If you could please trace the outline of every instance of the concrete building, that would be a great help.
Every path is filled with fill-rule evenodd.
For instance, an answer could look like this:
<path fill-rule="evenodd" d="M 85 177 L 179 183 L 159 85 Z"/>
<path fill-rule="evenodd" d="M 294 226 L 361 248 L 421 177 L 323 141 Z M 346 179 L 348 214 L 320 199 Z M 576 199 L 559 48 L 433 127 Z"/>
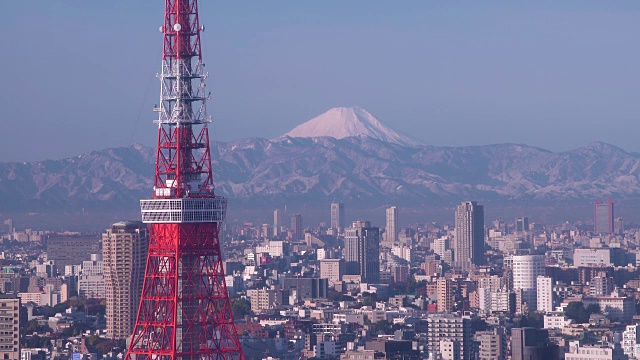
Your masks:
<path fill-rule="evenodd" d="M 598 248 L 594 249 L 574 249 L 573 261 L 575 267 L 594 267 L 617 266 L 625 266 L 625 257 L 624 250 L 620 248 Z"/>
<path fill-rule="evenodd" d="M 538 276 L 536 284 L 537 302 L 537 311 L 542 312 L 552 312 L 554 309 L 554 301 L 553 282 L 551 277 L 542 276 Z"/>
<path fill-rule="evenodd" d="M 572 341 L 569 345 L 569 352 L 565 353 L 565 360 L 625 360 L 629 359 L 619 344 L 607 344 L 585 345 L 580 345 L 580 341 Z"/>
<path fill-rule="evenodd" d="M 0 359 L 21 360 L 20 339 L 20 299 L 15 297 L 4 295 L 0 295 Z"/>
<path fill-rule="evenodd" d="M 583 298 L 583 302 L 584 306 L 595 305 L 599 306 L 601 312 L 607 314 L 607 317 L 613 322 L 630 323 L 635 313 L 635 302 L 632 297 L 620 296 L 611 296 L 597 297 L 587 297 Z"/>
<path fill-rule="evenodd" d="M 529 221 L 528 217 L 517 217 L 515 220 L 515 231 L 516 233 L 525 232 L 529 231 Z"/>
<path fill-rule="evenodd" d="M 299 241 L 304 240 L 305 236 L 304 235 L 303 220 L 302 215 L 298 214 L 296 214 L 291 216 L 291 229 L 293 232 L 293 240 L 295 240 Z"/>
<path fill-rule="evenodd" d="M 345 273 L 345 259 L 324 259 L 320 261 L 320 278 L 328 279 L 330 284 L 334 284 L 340 282 L 342 278 Z"/>
<path fill-rule="evenodd" d="M 602 203 L 598 201 L 594 202 L 594 232 L 598 234 L 614 234 L 614 199 L 609 199 L 607 203 Z"/>
<path fill-rule="evenodd" d="M 532 328 L 513 328 L 511 331 L 511 348 L 512 360 L 541 360 L 558 359 L 558 348 L 550 344 L 547 330 L 544 330 Z"/>
<path fill-rule="evenodd" d="M 346 225 L 345 216 L 344 204 L 335 201 L 331 203 L 331 228 L 338 229 L 339 232 L 343 232 Z"/>
<path fill-rule="evenodd" d="M 565 314 L 560 312 L 561 313 L 549 313 L 545 314 L 543 319 L 544 325 L 543 329 L 562 329 L 572 323 L 572 320 L 568 318 Z"/>
<path fill-rule="evenodd" d="M 102 261 L 106 294 L 106 305 L 107 337 L 111 339 L 125 339 L 131 335 L 138 310 L 143 283 L 149 243 L 149 236 L 147 227 L 143 222 L 117 222 L 102 235 L 103 246 Z"/>
<path fill-rule="evenodd" d="M 497 327 L 489 331 L 480 332 L 476 334 L 476 338 L 479 343 L 479 349 L 478 360 L 506 360 L 507 352 L 507 339 L 505 329 L 501 327 Z"/>
<path fill-rule="evenodd" d="M 90 254 L 96 254 L 100 252 L 98 237 L 92 236 L 64 236 L 56 235 L 49 238 L 47 242 L 47 258 L 49 261 L 53 260 L 58 268 L 59 269 L 64 269 L 66 265 L 81 265 L 83 261 L 90 260 Z"/>
<path fill-rule="evenodd" d="M 457 341 L 459 345 L 460 351 L 459 359 L 464 360 L 471 360 L 471 355 L 472 335 L 471 322 L 470 318 L 465 317 L 454 314 L 434 314 L 427 318 L 428 327 L 427 336 L 427 345 L 429 354 L 433 359 L 442 356 L 441 341 Z"/>
<path fill-rule="evenodd" d="M 625 331 L 623 332 L 622 345 L 623 351 L 628 357 L 633 359 L 637 358 L 639 353 L 640 347 L 640 325 L 635 324 L 633 325 L 627 325 Z"/>
<path fill-rule="evenodd" d="M 93 298 L 102 299 L 106 298 L 106 286 L 104 278 L 104 275 L 80 275 L 78 278 L 78 296 L 86 298 Z"/>
<path fill-rule="evenodd" d="M 275 290 L 271 289 L 253 289 L 247 291 L 247 296 L 250 298 L 251 308 L 252 311 L 258 314 L 267 310 L 275 309 L 278 306 L 277 301 L 277 294 Z"/>
<path fill-rule="evenodd" d="M 484 244 L 484 213 L 483 206 L 477 204 L 477 202 L 467 201 L 457 206 L 455 213 L 455 235 L 453 251 L 454 259 L 454 265 L 464 270 L 470 269 L 472 265 L 481 265 L 485 264 Z"/>
<path fill-rule="evenodd" d="M 592 278 L 589 282 L 589 297 L 609 296 L 613 292 L 614 288 L 614 282 L 613 278 L 604 276 L 599 276 Z"/>
<path fill-rule="evenodd" d="M 280 228 L 284 225 L 283 223 L 282 216 L 282 212 L 279 208 L 274 210 L 273 231 L 273 236 L 275 237 L 279 237 L 280 233 Z"/>
<path fill-rule="evenodd" d="M 386 217 L 385 240 L 387 242 L 394 243 L 398 241 L 398 235 L 399 231 L 398 222 L 398 209 L 395 205 L 386 209 Z"/>
<path fill-rule="evenodd" d="M 380 236 L 379 228 L 371 226 L 368 221 L 355 221 L 345 232 L 345 246 L 343 255 L 346 262 L 346 273 L 349 275 L 360 275 L 363 283 L 379 283 L 380 277 L 380 262 L 379 258 L 380 250 Z"/>
<path fill-rule="evenodd" d="M 522 290 L 522 301 L 528 305 L 529 310 L 536 311 L 537 307 L 537 277 L 545 275 L 544 255 L 515 255 L 512 257 L 513 265 L 513 288 L 517 290 Z"/>
<path fill-rule="evenodd" d="M 437 281 L 437 298 L 438 312 L 444 312 L 448 313 L 453 311 L 453 305 L 454 301 L 453 296 L 452 285 L 451 280 L 443 277 L 439 277 Z"/>

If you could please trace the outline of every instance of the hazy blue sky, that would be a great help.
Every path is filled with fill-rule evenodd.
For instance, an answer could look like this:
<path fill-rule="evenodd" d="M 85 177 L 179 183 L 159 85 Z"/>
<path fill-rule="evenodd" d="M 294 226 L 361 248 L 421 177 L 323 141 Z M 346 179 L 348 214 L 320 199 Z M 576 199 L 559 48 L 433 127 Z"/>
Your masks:
<path fill-rule="evenodd" d="M 360 105 L 394 128 L 432 145 L 463 145 L 516 142 L 562 151 L 601 139 L 632 151 L 640 151 L 640 45 L 640 1 L 565 1 L 496 2 L 488 1 L 200 1 L 201 21 L 205 25 L 204 52 L 213 98 L 209 108 L 215 120 L 213 139 L 225 141 L 251 136 L 273 138 L 334 106 Z M 140 143 L 152 145 L 155 135 L 153 104 L 158 102 L 159 84 L 155 76 L 160 67 L 163 0 L 94 1 L 78 0 L 32 0 L 28 1 L 0 1 L 0 65 L 2 69 L 0 96 L 2 135 L 0 161 L 46 159 L 76 155 L 94 149 Z"/>

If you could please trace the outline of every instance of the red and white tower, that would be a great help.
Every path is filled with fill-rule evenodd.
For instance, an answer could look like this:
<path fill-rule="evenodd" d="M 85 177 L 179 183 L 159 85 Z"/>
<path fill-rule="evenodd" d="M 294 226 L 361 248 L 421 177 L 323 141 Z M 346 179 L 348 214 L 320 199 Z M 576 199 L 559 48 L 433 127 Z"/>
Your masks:
<path fill-rule="evenodd" d="M 159 113 L 155 179 L 153 198 L 141 200 L 142 221 L 149 224 L 150 241 L 141 300 L 126 360 L 226 359 L 245 360 L 237 335 L 225 283 L 219 235 L 220 227 L 226 212 L 226 198 L 215 196 L 212 178 L 211 159 L 207 124 L 211 121 L 206 112 L 206 101 L 209 97 L 204 81 L 207 76 L 203 69 L 200 34 L 203 29 L 198 20 L 198 0 L 166 0 L 164 22 L 160 30 L 164 33 L 160 104 L 154 110 Z"/>

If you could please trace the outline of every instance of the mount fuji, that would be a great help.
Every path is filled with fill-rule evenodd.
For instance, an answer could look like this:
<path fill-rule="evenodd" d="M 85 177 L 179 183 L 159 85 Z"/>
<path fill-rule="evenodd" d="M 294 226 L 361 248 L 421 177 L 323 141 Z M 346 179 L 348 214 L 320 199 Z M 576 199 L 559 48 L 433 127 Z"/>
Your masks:
<path fill-rule="evenodd" d="M 320 115 L 300 125 L 283 135 L 295 138 L 306 138 L 329 137 L 337 139 L 359 136 L 366 136 L 374 139 L 407 147 L 416 147 L 422 145 L 420 142 L 399 133 L 389 127 L 366 110 L 360 107 L 337 107 L 331 109 Z"/>

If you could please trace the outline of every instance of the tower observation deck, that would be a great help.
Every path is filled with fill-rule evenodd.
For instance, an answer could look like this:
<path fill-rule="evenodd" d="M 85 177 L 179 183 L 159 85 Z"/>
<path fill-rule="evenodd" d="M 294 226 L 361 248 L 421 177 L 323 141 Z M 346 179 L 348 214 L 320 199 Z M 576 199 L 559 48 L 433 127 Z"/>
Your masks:
<path fill-rule="evenodd" d="M 245 359 L 237 336 L 225 282 L 219 232 L 226 213 L 226 199 L 215 195 L 213 182 L 208 128 L 211 118 L 207 115 L 206 102 L 210 96 L 205 84 L 206 76 L 202 56 L 200 34 L 205 28 L 199 24 L 197 0 L 165 0 L 164 24 L 160 27 L 163 37 L 160 102 L 154 109 L 159 115 L 155 122 L 158 126 L 154 187 L 152 198 L 140 200 L 143 222 L 148 224 L 150 236 L 148 256 L 140 305 L 126 358 L 132 360 L 205 359 Z"/>

